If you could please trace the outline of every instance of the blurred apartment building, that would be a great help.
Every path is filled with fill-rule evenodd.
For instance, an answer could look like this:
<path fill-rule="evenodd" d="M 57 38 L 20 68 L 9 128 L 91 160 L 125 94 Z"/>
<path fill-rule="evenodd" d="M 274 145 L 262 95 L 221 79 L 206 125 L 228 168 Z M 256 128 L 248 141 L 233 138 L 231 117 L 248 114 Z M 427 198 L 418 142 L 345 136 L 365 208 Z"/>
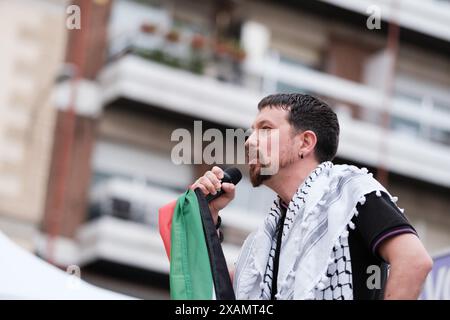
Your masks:
<path fill-rule="evenodd" d="M 22 1 L 13 6 L 0 1 L 0 13 L 15 23 L 0 22 L 14 28 L 14 36 L 2 37 L 11 43 L 0 54 L 1 74 L 0 103 L 0 214 L 1 230 L 41 256 L 62 267 L 72 264 L 80 265 L 86 280 L 111 289 L 144 298 L 167 298 L 168 263 L 157 229 L 157 208 L 175 198 L 207 168 L 210 164 L 176 165 L 171 161 L 172 148 L 178 141 L 171 141 L 171 133 L 178 128 L 185 128 L 194 134 L 194 120 L 202 120 L 202 129 L 249 128 L 257 112 L 257 103 L 265 95 L 276 92 L 303 92 L 320 96 L 331 104 L 339 116 L 342 133 L 336 163 L 351 163 L 369 168 L 374 174 L 388 172 L 385 183 L 416 228 L 429 251 L 437 253 L 450 248 L 450 20 L 450 5 L 444 1 L 341 1 L 337 0 L 307 1 L 156 0 L 140 1 L 122 0 L 74 1 L 82 10 L 82 29 L 69 31 L 64 28 L 67 4 L 55 1 Z M 231 267 L 246 234 L 257 228 L 275 195 L 266 188 L 252 189 L 246 177 L 239 185 L 236 199 L 223 215 L 225 239 L 224 250 Z M 368 7 L 375 3 L 381 14 L 380 30 L 367 28 Z M 391 25 L 390 34 L 388 22 L 393 17 L 400 28 Z M 36 6 L 27 20 L 25 16 L 30 6 Z M 396 48 L 396 29 L 400 38 Z"/>
<path fill-rule="evenodd" d="M 34 250 L 34 238 L 38 232 L 43 216 L 53 141 L 53 129 L 55 121 L 55 109 L 50 100 L 55 78 L 61 66 L 65 49 L 66 31 L 63 27 L 65 7 L 61 1 L 4 1 L 0 2 L 0 37 L 1 41 L 0 60 L 0 229 L 27 249 Z"/>

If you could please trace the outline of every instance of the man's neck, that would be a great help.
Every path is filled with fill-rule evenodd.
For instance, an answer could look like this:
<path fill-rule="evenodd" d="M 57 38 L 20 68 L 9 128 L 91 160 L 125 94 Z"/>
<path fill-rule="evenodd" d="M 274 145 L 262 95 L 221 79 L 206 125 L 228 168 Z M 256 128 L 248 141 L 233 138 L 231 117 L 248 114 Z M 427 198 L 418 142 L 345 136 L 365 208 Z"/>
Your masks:
<path fill-rule="evenodd" d="M 298 188 L 315 168 L 317 167 L 318 163 L 314 161 L 309 162 L 303 161 L 298 161 L 285 167 L 280 169 L 278 173 L 270 178 L 271 179 L 266 180 L 264 184 L 276 192 L 285 203 L 288 205 L 296 192 Z"/>

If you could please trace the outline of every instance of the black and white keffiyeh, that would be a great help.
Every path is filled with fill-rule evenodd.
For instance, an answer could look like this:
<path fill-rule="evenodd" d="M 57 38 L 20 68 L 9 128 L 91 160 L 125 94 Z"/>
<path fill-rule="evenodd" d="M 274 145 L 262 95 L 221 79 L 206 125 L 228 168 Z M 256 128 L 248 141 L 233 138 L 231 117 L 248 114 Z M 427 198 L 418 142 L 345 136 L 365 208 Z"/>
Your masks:
<path fill-rule="evenodd" d="M 288 206 L 283 228 L 278 276 L 278 291 L 275 296 L 278 299 L 353 299 L 351 259 L 348 244 L 348 230 L 356 228 L 351 219 L 358 214 L 356 207 L 358 203 L 365 204 L 365 195 L 374 191 L 378 194 L 382 191 L 390 195 L 385 188 L 369 174 L 365 168 L 361 169 L 354 166 L 342 165 L 334 165 L 330 162 L 323 162 L 309 175 L 298 189 Z M 263 225 L 246 239 L 237 262 L 234 280 L 234 288 L 237 299 L 270 299 L 272 287 L 273 266 L 276 243 L 276 227 L 281 215 L 281 199 L 277 197 L 264 221 Z"/>

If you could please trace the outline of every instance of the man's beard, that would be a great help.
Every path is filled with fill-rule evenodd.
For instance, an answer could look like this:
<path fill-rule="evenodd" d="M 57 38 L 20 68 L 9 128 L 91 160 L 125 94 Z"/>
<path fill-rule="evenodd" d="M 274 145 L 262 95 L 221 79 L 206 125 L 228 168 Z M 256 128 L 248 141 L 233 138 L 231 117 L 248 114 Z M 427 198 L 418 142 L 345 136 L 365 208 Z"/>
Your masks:
<path fill-rule="evenodd" d="M 258 150 L 258 151 L 254 152 L 256 153 L 256 158 L 251 161 L 249 161 L 249 155 L 248 150 L 247 153 L 247 161 L 248 161 L 250 162 L 249 167 L 249 174 L 251 182 L 253 186 L 253 187 L 257 187 L 261 185 L 264 181 L 268 180 L 271 176 L 271 175 L 261 173 L 261 170 L 271 165 L 264 159 L 266 159 L 265 155 Z"/>
<path fill-rule="evenodd" d="M 270 167 L 270 164 L 264 165 L 259 162 L 258 163 L 249 165 L 249 174 L 251 182 L 254 188 L 259 186 L 276 174 L 279 172 L 271 174 L 261 174 L 261 169 L 264 168 Z M 287 167 L 298 160 L 295 153 L 291 151 L 286 153 L 285 156 L 281 156 L 278 171 L 283 168 Z"/>
<path fill-rule="evenodd" d="M 246 148 L 246 160 L 248 164 L 249 162 L 249 172 L 250 180 L 253 186 L 253 187 L 257 187 L 261 185 L 262 183 L 270 178 L 270 175 L 262 175 L 261 173 L 261 169 L 265 167 L 264 162 L 264 155 L 257 149 L 252 149 L 254 158 L 250 159 L 250 155 L 249 148 Z"/>
<path fill-rule="evenodd" d="M 253 187 L 257 187 L 261 185 L 264 181 L 268 180 L 271 176 L 269 175 L 262 175 L 261 172 L 261 164 L 251 164 L 249 167 L 249 174 L 251 182 L 253 186 Z"/>

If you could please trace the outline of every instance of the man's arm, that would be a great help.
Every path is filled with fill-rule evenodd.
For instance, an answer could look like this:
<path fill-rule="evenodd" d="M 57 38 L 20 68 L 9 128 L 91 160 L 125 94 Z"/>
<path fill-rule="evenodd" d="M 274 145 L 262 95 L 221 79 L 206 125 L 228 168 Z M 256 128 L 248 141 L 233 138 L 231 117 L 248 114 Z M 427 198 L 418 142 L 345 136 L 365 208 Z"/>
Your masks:
<path fill-rule="evenodd" d="M 384 298 L 388 300 L 403 299 L 401 300 L 416 299 L 419 297 L 424 282 L 433 265 L 433 261 L 416 235 L 409 233 L 396 236 L 385 241 L 381 245 L 379 249 L 379 253 L 382 258 L 391 265 L 390 271 L 385 290 Z"/>

